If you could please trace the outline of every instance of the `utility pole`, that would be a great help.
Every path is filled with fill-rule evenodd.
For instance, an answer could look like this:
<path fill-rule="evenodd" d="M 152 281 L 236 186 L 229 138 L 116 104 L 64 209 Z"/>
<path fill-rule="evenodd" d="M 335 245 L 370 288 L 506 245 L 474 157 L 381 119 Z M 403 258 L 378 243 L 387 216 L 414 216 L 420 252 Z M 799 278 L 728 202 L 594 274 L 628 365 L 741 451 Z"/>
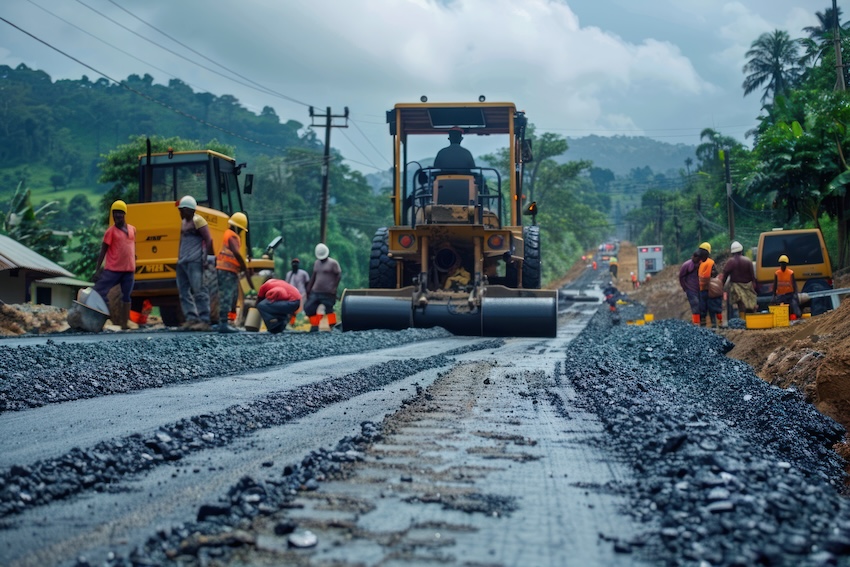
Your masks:
<path fill-rule="evenodd" d="M 727 210 L 730 240 L 731 241 L 735 241 L 734 211 L 734 203 L 732 197 L 732 187 L 729 155 L 730 151 L 720 150 L 721 156 L 725 163 L 726 192 L 727 194 Z"/>
<path fill-rule="evenodd" d="M 833 13 L 835 18 L 833 34 L 834 36 L 834 45 L 836 57 L 836 70 L 837 78 L 835 88 L 836 91 L 844 91 L 845 89 L 844 73 L 840 41 L 840 26 L 837 7 L 837 0 L 832 0 L 832 5 Z"/>
<path fill-rule="evenodd" d="M 326 243 L 327 233 L 327 218 L 328 212 L 329 190 L 330 142 L 330 133 L 332 127 L 348 128 L 348 123 L 349 109 L 345 106 L 343 115 L 333 115 L 330 107 L 326 107 L 326 114 L 316 114 L 313 107 L 311 105 L 309 112 L 312 127 L 323 127 L 326 129 L 325 134 L 324 154 L 322 166 L 322 186 L 321 205 L 320 228 L 320 235 L 319 242 Z M 344 124 L 333 123 L 334 118 L 341 118 L 346 120 Z M 316 119 L 325 118 L 325 124 L 317 124 Z"/>

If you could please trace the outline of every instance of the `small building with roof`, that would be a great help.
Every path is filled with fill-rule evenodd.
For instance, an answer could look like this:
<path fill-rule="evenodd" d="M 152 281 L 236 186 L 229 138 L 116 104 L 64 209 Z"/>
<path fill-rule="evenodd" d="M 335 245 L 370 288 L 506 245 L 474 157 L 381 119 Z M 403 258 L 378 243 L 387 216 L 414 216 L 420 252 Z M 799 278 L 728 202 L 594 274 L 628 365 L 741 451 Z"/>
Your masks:
<path fill-rule="evenodd" d="M 93 285 L 78 279 L 66 269 L 5 235 L 0 235 L 0 301 L 10 304 L 33 303 L 69 308 L 79 289 Z"/>

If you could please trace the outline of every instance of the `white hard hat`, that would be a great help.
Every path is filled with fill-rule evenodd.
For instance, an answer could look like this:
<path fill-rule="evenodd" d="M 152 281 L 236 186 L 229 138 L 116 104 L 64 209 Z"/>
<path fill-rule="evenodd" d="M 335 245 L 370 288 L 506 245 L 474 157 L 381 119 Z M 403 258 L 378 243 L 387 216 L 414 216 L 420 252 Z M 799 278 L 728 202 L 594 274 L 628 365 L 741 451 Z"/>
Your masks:
<path fill-rule="evenodd" d="M 742 252 L 743 248 L 742 244 L 741 243 L 737 241 L 733 241 L 730 248 L 731 253 L 733 253 Z"/>
<path fill-rule="evenodd" d="M 329 250 L 327 246 L 323 243 L 318 243 L 315 248 L 315 255 L 318 260 L 323 260 L 329 257 Z"/>
<path fill-rule="evenodd" d="M 185 208 L 193 210 L 196 210 L 197 206 L 196 199 L 188 195 L 181 198 L 176 206 L 180 209 Z"/>

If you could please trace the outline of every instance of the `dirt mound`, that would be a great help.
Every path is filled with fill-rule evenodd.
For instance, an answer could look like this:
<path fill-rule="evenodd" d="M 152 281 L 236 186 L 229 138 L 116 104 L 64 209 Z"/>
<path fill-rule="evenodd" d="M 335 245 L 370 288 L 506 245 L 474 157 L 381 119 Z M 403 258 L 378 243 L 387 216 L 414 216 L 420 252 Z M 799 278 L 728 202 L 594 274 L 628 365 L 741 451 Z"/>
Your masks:
<path fill-rule="evenodd" d="M 69 328 L 67 321 L 67 310 L 52 306 L 23 304 L 19 305 L 0 304 L 0 336 L 16 336 L 26 334 L 38 334 L 63 332 Z"/>
<path fill-rule="evenodd" d="M 818 410 L 850 429 L 850 383 L 847 379 L 850 374 L 850 301 L 844 301 L 838 309 L 810 319 L 804 319 L 789 327 L 768 329 L 736 329 L 726 328 L 717 330 L 736 345 L 729 356 L 749 363 L 761 378 L 770 383 L 785 388 L 793 387 L 801 391 Z M 637 290 L 627 292 L 629 297 L 645 305 L 648 312 L 653 313 L 656 319 L 678 319 L 690 321 L 690 309 L 678 281 L 679 264 L 665 268 Z M 850 273 L 836 278 L 835 287 L 850 287 Z M 621 253 L 620 262 L 625 258 L 626 253 Z M 723 259 L 717 262 L 722 265 Z"/>

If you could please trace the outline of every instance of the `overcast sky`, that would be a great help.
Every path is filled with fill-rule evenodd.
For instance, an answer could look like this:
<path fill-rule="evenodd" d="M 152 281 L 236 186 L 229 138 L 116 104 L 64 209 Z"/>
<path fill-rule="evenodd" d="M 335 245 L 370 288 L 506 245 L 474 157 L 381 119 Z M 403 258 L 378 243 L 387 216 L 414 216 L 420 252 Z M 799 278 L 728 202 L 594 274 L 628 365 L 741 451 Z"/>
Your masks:
<path fill-rule="evenodd" d="M 347 105 L 352 115 L 349 129 L 332 129 L 332 146 L 340 149 L 353 166 L 367 172 L 388 168 L 392 151 L 384 114 L 398 102 L 414 102 L 426 94 L 431 101 L 469 101 L 485 95 L 489 101 L 514 101 L 539 131 L 573 137 L 591 135 L 644 135 L 671 143 L 699 144 L 699 132 L 708 126 L 747 143 L 743 133 L 755 126 L 760 107 L 760 92 L 743 97 L 745 52 L 760 34 L 782 28 L 793 37 L 803 37 L 802 28 L 818 24 L 814 14 L 832 6 L 829 0 L 241 0 L 2 0 L 1 17 L 114 80 L 149 73 L 158 84 L 177 77 L 198 92 L 235 95 L 246 108 L 258 113 L 265 105 L 273 107 L 282 121 L 296 120 L 309 126 L 308 105 L 340 115 Z M 20 64 L 47 72 L 53 79 L 99 78 L 98 74 L 0 20 L 0 63 L 14 67 Z M 837 3 L 848 14 L 847 0 Z"/>

